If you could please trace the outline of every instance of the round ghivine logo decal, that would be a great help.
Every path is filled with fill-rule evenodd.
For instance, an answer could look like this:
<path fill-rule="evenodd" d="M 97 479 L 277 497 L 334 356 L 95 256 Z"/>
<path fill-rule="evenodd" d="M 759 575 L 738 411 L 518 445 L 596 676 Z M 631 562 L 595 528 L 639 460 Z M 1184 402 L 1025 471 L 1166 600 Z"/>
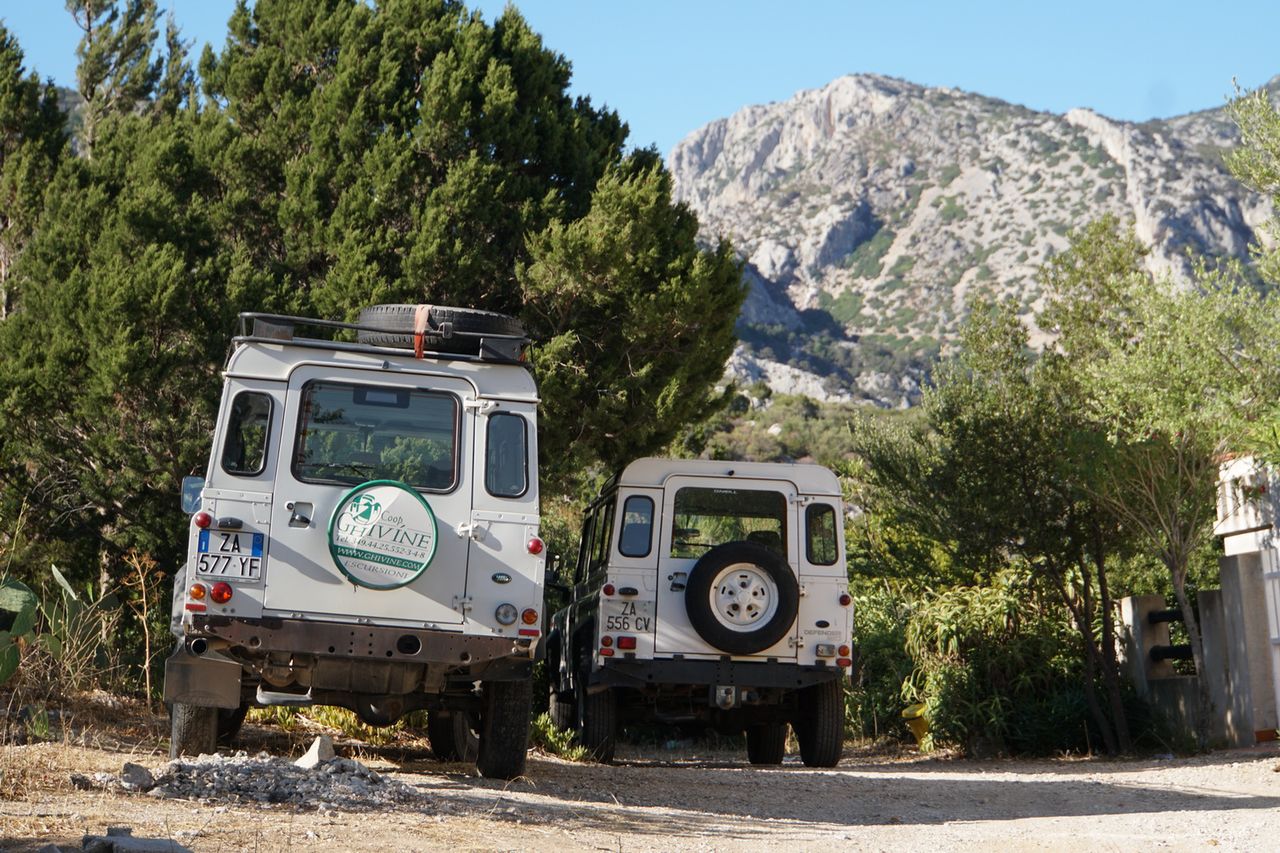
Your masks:
<path fill-rule="evenodd" d="M 330 552 L 338 568 L 355 584 L 374 589 L 391 589 L 401 587 L 411 582 L 424 572 L 434 557 L 437 539 L 437 523 L 431 508 L 415 489 L 399 481 L 375 480 L 356 486 L 340 500 L 330 520 L 328 532 Z"/>

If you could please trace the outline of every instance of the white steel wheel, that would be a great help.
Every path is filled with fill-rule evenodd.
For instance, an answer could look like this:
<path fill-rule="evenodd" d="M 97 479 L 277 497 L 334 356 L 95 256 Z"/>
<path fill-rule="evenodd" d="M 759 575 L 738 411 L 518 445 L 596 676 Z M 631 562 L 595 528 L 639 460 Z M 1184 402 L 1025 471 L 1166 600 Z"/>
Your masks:
<path fill-rule="evenodd" d="M 710 590 L 710 608 L 719 623 L 729 630 L 737 632 L 752 632 L 769 623 L 777 611 L 779 603 L 779 592 L 777 586 L 767 572 L 759 566 L 749 563 L 736 563 L 723 569 L 714 577 Z"/>

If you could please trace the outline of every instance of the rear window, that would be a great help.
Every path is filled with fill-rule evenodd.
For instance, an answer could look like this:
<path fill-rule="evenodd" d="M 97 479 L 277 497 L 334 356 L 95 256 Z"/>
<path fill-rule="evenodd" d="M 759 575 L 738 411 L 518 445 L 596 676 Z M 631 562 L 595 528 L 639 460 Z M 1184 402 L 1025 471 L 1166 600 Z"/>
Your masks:
<path fill-rule="evenodd" d="M 522 416 L 504 413 L 490 415 L 487 426 L 485 483 L 487 492 L 498 497 L 520 497 L 526 493 L 528 486 L 528 444 L 526 422 Z"/>
<path fill-rule="evenodd" d="M 762 490 L 686 487 L 678 490 L 675 496 L 670 556 L 675 557 L 699 557 L 709 549 L 723 543 L 743 540 L 761 545 L 785 557 L 786 528 L 785 521 L 787 504 L 785 496 L 779 492 Z"/>
<path fill-rule="evenodd" d="M 828 504 L 810 504 L 805 511 L 807 560 L 814 565 L 832 565 L 837 561 L 838 553 L 836 516 L 834 507 Z"/>
<path fill-rule="evenodd" d="M 456 486 L 459 409 L 458 399 L 452 394 L 422 390 L 359 385 L 315 380 L 303 386 L 302 410 L 299 420 L 293 464 L 294 477 L 303 482 L 349 484 L 353 485 L 376 479 L 397 480 L 424 491 L 450 491 Z"/>
<path fill-rule="evenodd" d="M 221 460 L 223 470 L 236 476 L 256 476 L 263 472 L 267 453 L 271 416 L 271 397 L 265 393 L 245 391 L 237 394 L 233 401 L 229 415 Z"/>
<path fill-rule="evenodd" d="M 624 504 L 622 525 L 619 543 L 619 551 L 624 556 L 636 558 L 647 556 L 650 551 L 651 534 L 654 508 L 653 500 L 645 496 L 632 495 L 627 498 Z"/>

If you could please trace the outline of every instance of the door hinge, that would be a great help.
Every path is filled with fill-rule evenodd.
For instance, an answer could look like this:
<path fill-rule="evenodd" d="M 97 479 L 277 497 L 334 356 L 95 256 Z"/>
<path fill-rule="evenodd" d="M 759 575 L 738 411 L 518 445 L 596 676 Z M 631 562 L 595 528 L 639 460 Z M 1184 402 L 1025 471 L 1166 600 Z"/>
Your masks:
<path fill-rule="evenodd" d="M 497 402 L 489 399 L 471 399 L 465 401 L 463 405 L 464 409 L 469 410 L 475 410 L 481 413 L 485 413 L 498 407 Z"/>
<path fill-rule="evenodd" d="M 804 636 L 799 637 L 793 636 L 788 638 L 788 646 L 797 649 L 806 647 Z"/>
<path fill-rule="evenodd" d="M 453 609 L 458 611 L 465 617 L 473 608 L 473 599 L 468 596 L 463 597 L 455 596 L 453 600 Z"/>

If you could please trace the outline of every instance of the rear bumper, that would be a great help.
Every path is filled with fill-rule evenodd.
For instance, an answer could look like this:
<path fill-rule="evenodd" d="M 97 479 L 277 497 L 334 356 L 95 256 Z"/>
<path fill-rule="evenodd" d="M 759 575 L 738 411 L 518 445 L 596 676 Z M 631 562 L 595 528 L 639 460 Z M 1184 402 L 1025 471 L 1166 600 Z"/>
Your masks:
<path fill-rule="evenodd" d="M 251 619 L 194 614 L 186 638 L 200 637 L 225 641 L 229 647 L 257 654 L 276 652 L 386 662 L 429 664 L 463 667 L 509 658 L 533 659 L 537 643 L 530 638 L 475 636 L 445 631 L 277 618 Z"/>
<path fill-rule="evenodd" d="M 638 688 L 653 685 L 677 685 L 732 686 L 746 688 L 798 689 L 843 678 L 845 671 L 835 666 L 814 666 L 776 661 L 736 662 L 730 660 L 610 659 L 591 675 L 591 686 L 601 685 Z"/>

